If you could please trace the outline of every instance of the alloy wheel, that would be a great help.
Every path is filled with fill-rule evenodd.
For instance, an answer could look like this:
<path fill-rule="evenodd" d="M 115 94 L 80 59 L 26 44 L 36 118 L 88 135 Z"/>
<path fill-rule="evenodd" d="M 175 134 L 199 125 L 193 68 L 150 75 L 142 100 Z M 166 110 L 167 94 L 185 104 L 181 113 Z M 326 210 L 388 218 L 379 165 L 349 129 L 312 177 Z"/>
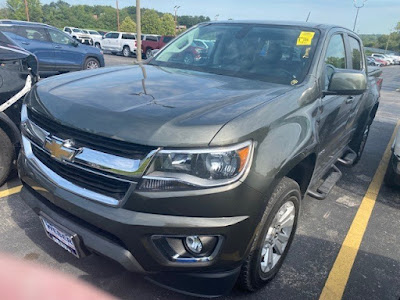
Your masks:
<path fill-rule="evenodd" d="M 288 243 L 293 230 L 294 223 L 296 211 L 294 203 L 290 200 L 289 200 L 280 207 L 275 216 L 266 234 L 262 248 L 261 255 L 261 271 L 265 273 L 269 272 L 279 261 L 282 257 Z"/>

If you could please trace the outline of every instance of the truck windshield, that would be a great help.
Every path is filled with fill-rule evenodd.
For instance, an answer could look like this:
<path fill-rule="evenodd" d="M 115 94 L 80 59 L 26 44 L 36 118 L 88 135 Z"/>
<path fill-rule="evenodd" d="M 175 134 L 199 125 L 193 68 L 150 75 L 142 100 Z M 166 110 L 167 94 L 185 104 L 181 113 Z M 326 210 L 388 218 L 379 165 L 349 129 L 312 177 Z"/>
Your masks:
<path fill-rule="evenodd" d="M 294 85 L 302 82 L 307 74 L 318 42 L 319 32 L 313 29 L 288 26 L 258 25 L 243 24 L 207 24 L 196 27 L 181 36 L 161 51 L 148 64 L 166 67 L 177 68 L 265 81 L 283 84 Z"/>

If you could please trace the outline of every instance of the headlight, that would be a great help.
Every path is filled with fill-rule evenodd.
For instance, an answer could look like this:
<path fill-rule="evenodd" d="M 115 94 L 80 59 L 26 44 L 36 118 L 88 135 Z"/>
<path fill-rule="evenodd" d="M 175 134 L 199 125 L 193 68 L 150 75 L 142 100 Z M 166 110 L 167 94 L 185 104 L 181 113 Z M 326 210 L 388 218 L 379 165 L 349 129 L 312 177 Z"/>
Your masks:
<path fill-rule="evenodd" d="M 194 150 L 161 150 L 156 154 L 139 187 L 140 190 L 154 191 L 173 190 L 184 190 L 196 188 L 207 188 L 220 186 L 230 184 L 240 179 L 249 167 L 252 154 L 253 146 L 252 142 L 248 141 L 237 145 L 221 148 Z"/>

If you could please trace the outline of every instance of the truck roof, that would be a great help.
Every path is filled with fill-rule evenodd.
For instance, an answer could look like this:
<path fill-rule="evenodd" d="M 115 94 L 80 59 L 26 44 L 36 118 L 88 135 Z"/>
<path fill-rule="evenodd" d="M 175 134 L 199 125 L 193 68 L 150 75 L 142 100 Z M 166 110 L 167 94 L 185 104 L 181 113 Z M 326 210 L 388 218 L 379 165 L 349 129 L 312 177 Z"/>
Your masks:
<path fill-rule="evenodd" d="M 341 28 L 352 31 L 351 30 L 345 27 L 338 25 L 327 24 L 319 23 L 304 22 L 294 21 L 282 21 L 260 20 L 228 20 L 222 21 L 215 21 L 205 22 L 202 24 L 216 24 L 220 23 L 221 24 L 250 24 L 271 25 L 294 26 L 303 27 L 307 27 L 317 29 L 328 30 L 332 28 Z"/>

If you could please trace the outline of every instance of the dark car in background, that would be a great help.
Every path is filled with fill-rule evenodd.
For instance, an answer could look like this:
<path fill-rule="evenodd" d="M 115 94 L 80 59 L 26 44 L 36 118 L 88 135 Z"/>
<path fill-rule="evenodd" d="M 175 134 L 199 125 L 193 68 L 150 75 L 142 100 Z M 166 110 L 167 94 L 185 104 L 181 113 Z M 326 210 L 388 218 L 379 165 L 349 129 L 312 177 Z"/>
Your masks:
<path fill-rule="evenodd" d="M 385 184 L 392 187 L 399 186 L 400 186 L 400 129 L 399 131 L 398 129 L 397 134 L 391 149 L 391 155 L 390 162 L 389 162 L 385 176 Z"/>
<path fill-rule="evenodd" d="M 31 85 L 35 83 L 38 79 L 37 72 L 38 63 L 36 57 L 32 54 L 20 48 L 0 32 L 0 186 L 4 183 L 13 167 L 18 153 L 20 142 L 20 133 L 18 128 L 20 121 L 21 99 L 30 89 Z"/>
<path fill-rule="evenodd" d="M 36 55 L 39 62 L 39 73 L 55 72 L 58 73 L 103 67 L 105 66 L 103 53 L 97 48 L 90 46 L 81 44 L 65 33 L 54 27 L 45 24 L 29 22 L 8 20 L 0 20 L 0 32 L 3 32 L 7 37 L 13 41 L 20 47 Z"/>

